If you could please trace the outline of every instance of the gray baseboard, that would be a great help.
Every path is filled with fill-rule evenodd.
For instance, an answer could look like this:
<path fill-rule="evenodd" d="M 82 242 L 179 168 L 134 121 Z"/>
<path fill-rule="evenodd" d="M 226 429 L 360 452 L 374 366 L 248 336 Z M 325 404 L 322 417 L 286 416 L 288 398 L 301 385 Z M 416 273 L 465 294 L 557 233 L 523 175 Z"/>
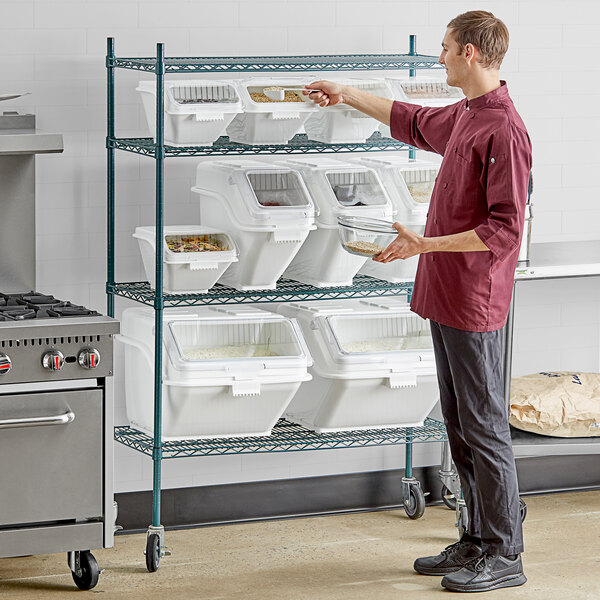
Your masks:
<path fill-rule="evenodd" d="M 405 470 L 382 471 L 198 487 L 171 489 L 162 491 L 161 520 L 165 528 L 171 529 L 249 521 L 397 508 L 401 506 L 401 480 Z M 594 489 L 600 488 L 600 462 L 597 455 L 571 455 L 521 458 L 516 460 L 521 494 Z M 151 520 L 152 508 L 152 491 L 115 494 L 119 509 L 118 525 L 123 526 L 123 534 L 145 531 Z M 414 476 L 420 480 L 423 490 L 428 493 L 427 504 L 441 502 L 437 465 L 413 469 Z"/>

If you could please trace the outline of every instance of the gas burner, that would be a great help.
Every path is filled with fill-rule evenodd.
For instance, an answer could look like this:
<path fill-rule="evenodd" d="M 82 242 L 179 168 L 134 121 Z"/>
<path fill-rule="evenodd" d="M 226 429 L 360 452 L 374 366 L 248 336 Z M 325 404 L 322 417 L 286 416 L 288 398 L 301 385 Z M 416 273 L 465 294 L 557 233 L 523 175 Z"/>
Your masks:
<path fill-rule="evenodd" d="M 34 309 L 23 306 L 6 306 L 4 307 L 0 307 L 0 315 L 6 318 L 2 320 L 17 320 L 34 319 L 38 316 Z"/>
<path fill-rule="evenodd" d="M 22 293 L 13 293 L 9 294 L 0 292 L 0 321 L 30 319 L 39 319 L 71 317 L 100 316 L 100 313 L 72 303 L 67 301 L 62 301 L 51 295 L 31 291 Z"/>
<path fill-rule="evenodd" d="M 61 302 L 53 296 L 35 293 L 31 294 L 22 295 L 19 301 L 25 303 L 36 306 L 43 305 L 52 305 Z"/>
<path fill-rule="evenodd" d="M 84 306 L 74 305 L 69 302 L 61 302 L 46 309 L 45 311 L 49 317 L 62 317 L 99 316 L 98 312 L 88 309 Z"/>

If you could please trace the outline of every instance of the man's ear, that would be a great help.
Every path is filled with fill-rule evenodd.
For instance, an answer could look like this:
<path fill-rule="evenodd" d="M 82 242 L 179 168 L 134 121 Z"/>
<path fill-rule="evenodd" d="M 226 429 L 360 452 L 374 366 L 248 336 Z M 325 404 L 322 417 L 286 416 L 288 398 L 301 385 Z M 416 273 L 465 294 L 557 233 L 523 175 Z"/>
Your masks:
<path fill-rule="evenodd" d="M 464 48 L 463 52 L 466 59 L 469 64 L 472 64 L 475 59 L 476 49 L 476 48 L 473 44 L 469 43 L 467 43 Z"/>

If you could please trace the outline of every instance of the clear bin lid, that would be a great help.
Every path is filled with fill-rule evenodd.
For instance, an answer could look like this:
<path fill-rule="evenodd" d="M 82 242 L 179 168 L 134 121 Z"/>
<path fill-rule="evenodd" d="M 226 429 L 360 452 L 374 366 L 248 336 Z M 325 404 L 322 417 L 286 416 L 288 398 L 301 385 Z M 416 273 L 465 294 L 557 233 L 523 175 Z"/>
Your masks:
<path fill-rule="evenodd" d="M 459 88 L 449 86 L 445 81 L 427 80 L 422 80 L 416 79 L 412 80 L 408 79 L 400 82 L 401 87 L 408 98 L 413 99 L 443 99 L 462 98 L 462 93 Z"/>
<path fill-rule="evenodd" d="M 393 362 L 395 358 L 400 360 L 410 351 L 432 350 L 433 345 L 428 323 L 416 315 L 406 310 L 386 313 L 361 313 L 332 315 L 316 318 L 327 342 L 333 359 L 337 362 Z"/>
<path fill-rule="evenodd" d="M 306 187 L 298 172 L 290 169 L 280 168 L 274 168 L 247 167 L 242 169 L 242 173 L 235 173 L 239 186 L 249 193 L 241 193 L 245 199 L 248 210 L 253 217 L 264 220 L 275 219 L 297 218 L 301 216 L 314 216 L 314 205 Z"/>
<path fill-rule="evenodd" d="M 400 175 L 403 179 L 414 202 L 418 204 L 428 204 L 431 200 L 436 178 L 440 168 L 436 166 L 419 167 L 413 166 L 407 166 L 398 168 Z"/>
<path fill-rule="evenodd" d="M 393 180 L 390 192 L 395 203 L 397 199 L 394 189 L 402 196 L 405 204 L 412 208 L 417 208 L 421 210 L 426 210 L 426 205 L 430 202 L 436 178 L 439 172 L 439 165 L 430 161 L 416 160 L 407 160 L 402 157 L 368 157 L 363 158 L 364 163 L 379 171 L 387 185 L 387 176 Z"/>
<path fill-rule="evenodd" d="M 252 369 L 260 370 L 302 366 L 307 364 L 308 352 L 295 323 L 289 319 L 276 317 L 219 317 L 204 317 L 181 320 L 170 320 L 167 324 L 167 347 L 171 361 L 180 370 L 227 371 L 233 375 L 236 371 Z"/>
<path fill-rule="evenodd" d="M 239 82 L 240 93 L 244 99 L 244 110 L 250 112 L 285 113 L 297 115 L 301 113 L 310 113 L 318 110 L 312 101 L 307 100 L 308 96 L 304 96 L 301 91 L 312 79 L 296 77 L 274 77 L 264 77 L 250 78 Z M 285 91 L 284 100 L 280 101 L 269 98 L 264 92 L 264 88 L 299 88 L 300 91 Z"/>
<path fill-rule="evenodd" d="M 173 99 L 177 104 L 184 105 L 227 103 L 234 103 L 240 101 L 234 86 L 230 84 L 214 82 L 204 82 L 206 83 L 174 84 L 167 87 Z"/>
<path fill-rule="evenodd" d="M 330 74 L 325 74 L 322 79 L 329 80 L 342 85 L 347 85 L 368 92 L 373 95 L 384 98 L 390 99 L 394 96 L 386 80 L 382 78 L 359 78 L 337 77 Z M 348 110 L 351 106 L 344 104 L 340 104 L 322 109 L 326 111 L 337 110 Z"/>
<path fill-rule="evenodd" d="M 217 229 L 204 226 L 166 226 L 163 233 L 164 245 L 164 250 L 163 254 L 165 262 L 218 261 L 236 259 L 238 251 L 234 241 L 228 234 Z M 142 226 L 135 229 L 134 237 L 148 241 L 154 249 L 156 241 L 156 230 L 154 226 Z"/>
<path fill-rule="evenodd" d="M 171 80 L 164 83 L 166 108 L 168 111 L 178 113 L 222 111 L 222 110 L 238 112 L 241 110 L 241 100 L 233 82 L 221 80 Z M 139 81 L 138 90 L 156 94 L 156 81 Z"/>
<path fill-rule="evenodd" d="M 326 177 L 339 206 L 343 208 L 351 208 L 381 206 L 388 204 L 388 199 L 379 180 L 373 171 L 356 169 L 349 169 L 347 170 L 338 170 L 326 172 Z"/>
<path fill-rule="evenodd" d="M 463 94 L 460 88 L 449 86 L 445 80 L 437 78 L 418 75 L 411 77 L 402 76 L 400 77 L 386 77 L 386 81 L 389 85 L 395 98 L 425 105 L 431 104 L 436 105 L 442 105 L 451 104 L 463 98 Z"/>

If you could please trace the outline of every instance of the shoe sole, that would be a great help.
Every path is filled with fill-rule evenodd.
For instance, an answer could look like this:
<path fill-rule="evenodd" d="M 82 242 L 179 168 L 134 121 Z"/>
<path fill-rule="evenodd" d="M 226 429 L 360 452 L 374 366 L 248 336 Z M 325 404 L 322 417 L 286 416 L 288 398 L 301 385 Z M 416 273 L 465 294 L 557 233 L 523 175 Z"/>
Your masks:
<path fill-rule="evenodd" d="M 423 575 L 434 576 L 440 576 L 447 575 L 452 573 L 457 572 L 463 568 L 464 568 L 464 565 L 460 566 L 454 567 L 448 567 L 441 569 L 436 569 L 418 568 L 414 566 L 413 567 L 416 572 Z"/>
<path fill-rule="evenodd" d="M 520 586 L 527 582 L 527 577 L 523 574 L 519 574 L 506 577 L 498 580 L 492 584 L 480 584 L 478 588 L 477 584 L 469 585 L 454 584 L 446 582 L 447 583 L 442 582 L 442 586 L 451 591 L 462 592 L 484 592 L 507 587 Z"/>

